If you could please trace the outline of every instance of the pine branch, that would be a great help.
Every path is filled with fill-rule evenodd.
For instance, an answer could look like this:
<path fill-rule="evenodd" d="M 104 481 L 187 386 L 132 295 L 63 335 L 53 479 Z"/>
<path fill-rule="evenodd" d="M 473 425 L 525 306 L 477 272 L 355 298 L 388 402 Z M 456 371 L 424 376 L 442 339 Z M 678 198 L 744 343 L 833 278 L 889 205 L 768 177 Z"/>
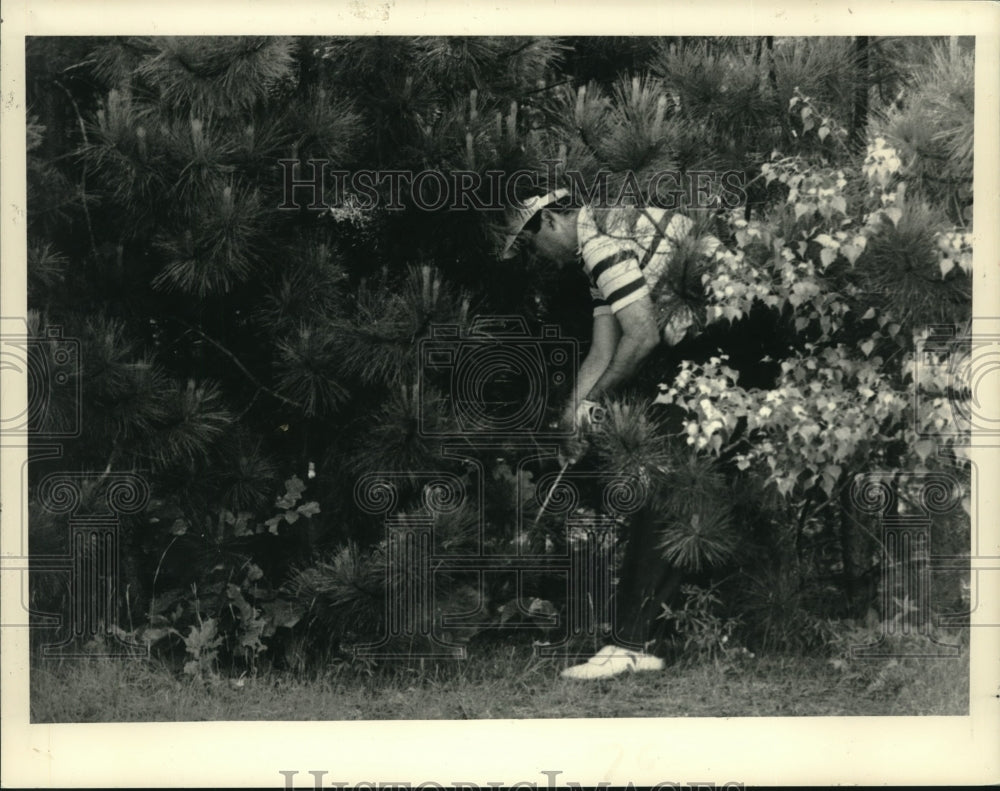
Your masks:
<path fill-rule="evenodd" d="M 570 85 L 575 81 L 573 77 L 565 80 L 540 87 L 521 93 L 519 97 L 523 100 L 524 97 L 551 90 L 564 85 Z"/>
<path fill-rule="evenodd" d="M 170 316 L 173 320 L 197 334 L 230 359 L 239 369 L 258 389 L 287 404 L 301 410 L 305 408 L 301 404 L 282 395 L 269 388 L 257 379 L 236 356 L 236 355 L 216 340 L 200 329 L 175 316 Z"/>
<path fill-rule="evenodd" d="M 537 42 L 529 38 L 527 41 L 511 50 L 498 54 L 498 60 L 507 59 L 512 58 Z"/>
<path fill-rule="evenodd" d="M 81 202 L 92 250 L 95 261 L 99 259 L 90 215 L 88 207 L 85 189 L 86 185 L 86 162 L 84 159 L 81 172 L 80 187 Z M 70 100 L 80 127 L 82 136 L 85 146 L 89 146 L 85 123 L 82 117 L 77 104 L 70 91 L 58 80 L 53 80 L 54 84 L 62 90 Z"/>

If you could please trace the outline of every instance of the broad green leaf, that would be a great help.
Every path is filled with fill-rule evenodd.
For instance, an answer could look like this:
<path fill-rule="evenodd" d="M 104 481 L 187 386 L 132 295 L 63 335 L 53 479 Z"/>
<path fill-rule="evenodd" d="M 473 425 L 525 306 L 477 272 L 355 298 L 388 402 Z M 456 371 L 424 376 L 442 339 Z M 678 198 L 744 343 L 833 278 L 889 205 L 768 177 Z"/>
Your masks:
<path fill-rule="evenodd" d="M 319 513 L 320 513 L 320 507 L 317 501 L 310 501 L 301 505 L 296 509 L 298 513 L 305 517 L 310 517 Z"/>
<path fill-rule="evenodd" d="M 278 601 L 263 603 L 261 607 L 262 614 L 264 621 L 264 625 L 261 631 L 261 636 L 267 638 L 273 636 L 277 628 L 292 628 L 299 622 L 305 611 L 303 608 L 285 600 L 276 600 Z"/>
<path fill-rule="evenodd" d="M 217 628 L 217 622 L 212 618 L 206 618 L 200 626 L 192 625 L 189 628 L 189 634 L 184 639 L 185 644 L 191 653 L 197 655 L 201 649 L 215 647 L 221 643 L 221 638 L 218 637 Z"/>
<path fill-rule="evenodd" d="M 528 608 L 528 613 L 533 616 L 539 616 L 549 618 L 553 618 L 557 616 L 558 612 L 555 606 L 550 601 L 539 598 L 533 598 Z"/>
<path fill-rule="evenodd" d="M 306 610 L 297 603 L 282 599 L 279 599 L 273 602 L 269 602 L 262 605 L 263 612 L 274 621 L 275 626 L 287 628 L 292 628 L 300 621 Z"/>
<path fill-rule="evenodd" d="M 824 125 L 818 130 L 818 134 L 821 141 L 825 140 L 825 139 L 830 133 L 830 128 Z"/>
<path fill-rule="evenodd" d="M 234 536 L 239 537 L 253 534 L 248 527 L 248 522 L 251 515 L 245 512 L 241 512 L 236 521 L 234 528 Z"/>
<path fill-rule="evenodd" d="M 141 638 L 143 642 L 152 645 L 170 634 L 179 634 L 175 629 L 168 627 L 162 628 L 147 628 L 141 632 Z"/>
<path fill-rule="evenodd" d="M 929 455 L 933 452 L 936 443 L 930 439 L 922 439 L 914 443 L 914 450 L 921 461 L 925 461 Z"/>
<path fill-rule="evenodd" d="M 852 266 L 853 266 L 860 255 L 862 251 L 860 247 L 850 243 L 846 243 L 841 246 L 841 251 Z"/>
<path fill-rule="evenodd" d="M 292 508 L 297 503 L 306 487 L 299 477 L 294 475 L 285 482 L 286 493 L 276 499 L 276 507 L 286 509 Z"/>
<path fill-rule="evenodd" d="M 285 484 L 287 492 L 292 495 L 300 494 L 305 490 L 306 486 L 298 476 L 294 475 L 290 479 L 286 480 Z"/>

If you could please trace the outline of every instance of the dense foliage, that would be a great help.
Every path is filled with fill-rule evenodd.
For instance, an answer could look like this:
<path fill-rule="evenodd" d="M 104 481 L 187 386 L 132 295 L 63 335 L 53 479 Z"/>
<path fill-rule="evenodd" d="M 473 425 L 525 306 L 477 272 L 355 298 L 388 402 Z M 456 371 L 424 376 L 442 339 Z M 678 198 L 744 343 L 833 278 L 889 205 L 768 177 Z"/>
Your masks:
<path fill-rule="evenodd" d="M 152 494 L 143 511 L 121 517 L 122 603 L 110 627 L 180 658 L 194 675 L 274 659 L 306 662 L 380 640 L 395 579 L 382 516 L 361 508 L 354 488 L 370 472 L 393 476 L 403 517 L 433 519 L 436 553 L 509 552 L 515 545 L 554 555 L 576 541 L 557 514 L 540 510 L 553 460 L 510 441 L 443 454 L 440 440 L 461 428 L 447 376 L 421 376 L 420 346 L 441 324 L 470 329 L 482 316 L 519 315 L 530 337 L 552 323 L 586 347 L 590 315 L 585 279 L 522 256 L 509 263 L 495 257 L 501 211 L 427 211 L 412 192 L 348 190 L 314 209 L 304 195 L 289 205 L 285 176 L 309 177 L 312 159 L 339 171 L 534 172 L 563 185 L 607 173 L 610 193 L 644 188 L 653 173 L 735 172 L 746 200 L 732 208 L 710 189 L 703 207 L 680 207 L 697 221 L 655 299 L 687 331 L 681 343 L 657 351 L 628 389 L 609 402 L 609 419 L 593 440 L 577 515 L 602 512 L 601 486 L 623 474 L 643 482 L 662 557 L 697 586 L 661 605 L 690 645 L 732 635 L 753 650 L 802 650 L 823 645 L 834 621 L 879 609 L 883 556 L 877 518 L 855 495 L 866 474 L 895 475 L 896 513 L 919 508 L 908 499 L 921 474 L 948 469 L 956 503 L 968 495 L 968 476 L 949 390 L 950 346 L 939 325 L 961 328 L 971 317 L 972 54 L 963 40 L 857 38 L 573 39 L 507 37 L 31 39 L 28 48 L 29 305 L 37 355 L 54 354 L 47 327 L 80 341 L 81 433 L 56 457 L 32 462 L 32 552 L 65 553 L 66 517 L 47 510 L 37 484 L 49 474 L 83 470 L 85 496 L 96 502 L 116 472 L 140 471 Z M 435 618 L 447 613 L 487 613 L 447 637 L 460 643 L 515 626 L 538 638 L 571 603 L 546 575 L 530 575 L 519 591 L 513 573 L 475 574 L 435 574 Z M 428 474 L 441 472 L 482 493 L 482 507 L 428 508 Z M 959 555 L 968 549 L 968 517 L 954 508 L 931 519 L 934 552 Z M 37 429 L 41 437 L 72 423 L 76 389 L 55 387 Z M 66 590 L 38 573 L 31 592 L 40 611 L 65 609 Z M 960 578 L 935 579 L 935 606 L 962 607 Z M 511 380 L 490 393 L 500 413 L 525 396 Z M 547 422 L 569 394 L 564 386 L 545 401 Z"/>

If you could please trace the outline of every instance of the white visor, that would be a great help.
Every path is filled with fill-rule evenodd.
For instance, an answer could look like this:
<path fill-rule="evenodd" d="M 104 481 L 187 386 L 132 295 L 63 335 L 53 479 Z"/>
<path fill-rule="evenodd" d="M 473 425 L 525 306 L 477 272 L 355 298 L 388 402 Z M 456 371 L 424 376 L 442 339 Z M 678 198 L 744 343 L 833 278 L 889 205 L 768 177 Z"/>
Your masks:
<path fill-rule="evenodd" d="M 515 244 L 524 227 L 539 210 L 569 195 L 569 189 L 559 188 L 545 195 L 531 197 L 511 212 L 511 218 L 508 224 L 508 233 L 499 257 L 503 259 L 511 259 L 517 254 Z"/>

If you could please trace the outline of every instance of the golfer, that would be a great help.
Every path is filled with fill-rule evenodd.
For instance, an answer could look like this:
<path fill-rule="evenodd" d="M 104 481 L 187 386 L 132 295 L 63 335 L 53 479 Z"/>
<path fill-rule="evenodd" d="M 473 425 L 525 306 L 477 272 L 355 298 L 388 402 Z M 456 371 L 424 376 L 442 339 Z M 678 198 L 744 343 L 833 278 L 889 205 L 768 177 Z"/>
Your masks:
<path fill-rule="evenodd" d="M 573 462 L 583 449 L 582 437 L 599 413 L 598 400 L 631 377 L 641 363 L 662 341 L 673 346 L 684 337 L 695 318 L 685 306 L 666 311 L 653 305 L 652 290 L 666 273 L 676 244 L 692 230 L 693 222 L 688 217 L 659 208 L 620 207 L 609 209 L 578 208 L 571 205 L 569 189 L 560 189 L 530 198 L 513 213 L 501 258 L 513 258 L 521 247 L 529 247 L 536 255 L 561 267 L 579 262 L 590 285 L 593 314 L 591 346 L 576 379 L 576 387 L 563 412 L 563 422 L 575 430 L 565 449 L 565 457 Z M 710 256 L 719 243 L 712 237 L 701 238 L 702 252 Z"/>
<path fill-rule="evenodd" d="M 573 206 L 567 188 L 532 197 L 511 214 L 501 258 L 513 258 L 523 246 L 558 267 L 579 264 L 590 285 L 593 319 L 591 347 L 579 370 L 573 392 L 561 416 L 570 437 L 564 444 L 561 462 L 573 464 L 585 449 L 587 433 L 600 418 L 599 399 L 630 378 L 661 341 L 674 346 L 696 321 L 689 308 L 676 301 L 662 300 L 659 307 L 653 301 L 653 290 L 666 273 L 677 245 L 695 226 L 690 218 L 659 208 L 618 207 L 611 209 Z M 636 571 L 649 562 L 635 559 L 653 552 L 650 520 L 630 539 L 630 557 L 623 564 L 624 610 L 630 627 L 624 636 L 640 643 L 644 636 L 650 585 L 641 572 L 630 575 L 637 579 L 625 579 L 629 567 Z M 608 644 L 586 663 L 564 670 L 564 677 L 584 679 L 609 677 L 626 671 L 659 670 L 665 666 L 659 657 Z M 719 243 L 711 236 L 699 239 L 700 253 L 711 255 Z"/>

